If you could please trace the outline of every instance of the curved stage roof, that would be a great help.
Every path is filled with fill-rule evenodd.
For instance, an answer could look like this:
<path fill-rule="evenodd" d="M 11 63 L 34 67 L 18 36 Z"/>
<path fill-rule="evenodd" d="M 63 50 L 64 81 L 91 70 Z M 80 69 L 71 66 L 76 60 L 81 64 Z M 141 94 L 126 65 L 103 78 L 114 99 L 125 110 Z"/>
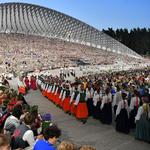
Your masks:
<path fill-rule="evenodd" d="M 18 33 L 31 35 L 35 35 L 54 38 L 58 38 L 64 40 L 94 47 L 109 51 L 115 52 L 119 54 L 125 54 L 129 56 L 134 57 L 140 58 L 142 57 L 121 43 L 95 28 L 85 23 L 74 18 L 54 10 L 35 5 L 22 3 L 3 3 L 1 4 L 0 5 L 0 33 Z"/>

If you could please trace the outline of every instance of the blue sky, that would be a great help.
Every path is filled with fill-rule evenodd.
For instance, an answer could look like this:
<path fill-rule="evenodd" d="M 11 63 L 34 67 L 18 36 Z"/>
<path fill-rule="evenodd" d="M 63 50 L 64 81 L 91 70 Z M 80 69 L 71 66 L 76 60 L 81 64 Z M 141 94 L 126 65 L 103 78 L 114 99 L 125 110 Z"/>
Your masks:
<path fill-rule="evenodd" d="M 30 3 L 39 5 L 54 9 L 76 18 L 89 24 L 101 30 L 102 29 L 107 29 L 108 27 L 117 28 L 126 28 L 130 29 L 136 27 L 140 27 L 140 28 L 144 27 L 149 28 L 150 26 L 150 0 L 16 0 L 18 1 L 12 0 L 0 0 L 1 3 L 8 2 L 19 2 Z"/>

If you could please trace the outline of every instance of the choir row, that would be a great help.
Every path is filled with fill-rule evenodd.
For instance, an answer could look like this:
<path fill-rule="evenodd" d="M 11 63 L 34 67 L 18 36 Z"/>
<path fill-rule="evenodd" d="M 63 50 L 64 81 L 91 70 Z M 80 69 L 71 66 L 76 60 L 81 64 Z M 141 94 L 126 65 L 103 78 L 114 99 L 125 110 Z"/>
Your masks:
<path fill-rule="evenodd" d="M 83 83 L 80 84 L 76 83 L 70 85 L 69 82 L 65 82 L 59 83 L 57 80 L 56 82 L 52 81 L 48 81 L 48 82 L 41 77 L 39 77 L 37 82 L 41 90 L 43 95 L 60 107 L 66 112 L 73 115 L 78 119 L 85 123 L 89 115 L 94 117 L 93 118 L 100 120 L 103 124 L 112 124 L 113 112 L 114 112 L 116 124 L 116 130 L 125 133 L 129 133 L 131 128 L 136 128 L 136 133 L 135 135 L 137 139 L 142 139 L 146 141 L 150 141 L 150 119 L 149 99 L 145 96 L 140 96 L 138 91 L 134 89 L 134 94 L 129 102 L 127 99 L 128 93 L 122 89 L 118 87 L 114 91 L 108 87 L 104 88 L 98 85 L 93 89 L 91 84 L 86 85 Z M 146 130 L 141 134 L 141 126 Z M 144 117 L 144 122 L 143 120 Z"/>

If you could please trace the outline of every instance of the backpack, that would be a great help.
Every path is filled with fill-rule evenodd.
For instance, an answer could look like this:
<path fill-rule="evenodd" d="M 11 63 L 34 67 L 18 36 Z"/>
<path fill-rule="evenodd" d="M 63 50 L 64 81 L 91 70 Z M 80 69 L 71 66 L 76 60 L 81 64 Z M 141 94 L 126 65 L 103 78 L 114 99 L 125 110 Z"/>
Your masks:
<path fill-rule="evenodd" d="M 26 140 L 25 142 L 22 138 L 25 132 L 29 130 L 29 129 L 26 125 L 22 124 L 21 124 L 14 132 L 11 139 L 11 144 L 10 144 L 12 149 L 16 149 L 21 148 L 23 149 L 29 146 L 29 144 L 28 144 Z"/>
<path fill-rule="evenodd" d="M 3 129 L 4 125 L 4 124 L 6 120 L 10 115 L 9 111 L 8 113 L 7 111 L 5 114 L 4 113 L 0 119 L 0 128 Z"/>

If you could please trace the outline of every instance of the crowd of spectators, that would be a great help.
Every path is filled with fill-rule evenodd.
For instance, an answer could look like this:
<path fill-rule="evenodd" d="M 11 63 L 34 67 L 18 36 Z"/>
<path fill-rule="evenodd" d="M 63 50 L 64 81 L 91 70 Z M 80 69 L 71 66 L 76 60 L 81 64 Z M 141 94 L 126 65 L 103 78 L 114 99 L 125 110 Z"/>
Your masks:
<path fill-rule="evenodd" d="M 7 85 L 1 85 L 0 88 L 0 150 L 57 150 L 84 150 L 85 146 L 80 147 L 68 141 L 59 141 L 59 137 L 61 136 L 61 130 L 56 124 L 55 125 L 51 119 L 51 114 L 40 114 L 38 108 L 39 107 L 35 105 L 33 106 L 28 105 L 22 94 L 18 93 L 19 91 L 12 89 Z M 94 150 L 96 149 L 89 146 L 88 146 L 86 150 Z M 33 77 L 32 75 L 31 80 Z"/>
<path fill-rule="evenodd" d="M 16 34 L 0 34 L 0 62 L 1 72 L 14 72 L 27 71 L 39 69 L 39 70 L 53 68 L 60 68 L 66 66 L 77 66 L 77 61 L 81 61 L 90 65 L 105 64 L 113 64 L 119 59 L 123 61 L 128 64 L 128 63 L 135 62 L 143 62 L 143 60 L 139 60 L 128 56 L 126 56 L 108 51 L 95 48 L 91 47 L 60 40 L 61 39 L 53 39 L 36 36 L 32 36 Z"/>

